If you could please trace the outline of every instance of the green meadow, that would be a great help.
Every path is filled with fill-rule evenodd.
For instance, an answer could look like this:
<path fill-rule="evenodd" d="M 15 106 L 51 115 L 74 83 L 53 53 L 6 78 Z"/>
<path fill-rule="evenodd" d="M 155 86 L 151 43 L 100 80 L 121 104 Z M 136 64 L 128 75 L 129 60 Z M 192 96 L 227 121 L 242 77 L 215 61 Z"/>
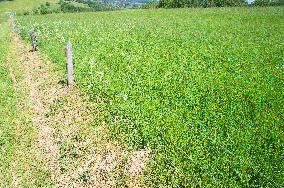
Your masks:
<path fill-rule="evenodd" d="M 93 13 L 61 14 L 17 17 L 17 24 L 21 27 L 21 36 L 29 42 L 28 32 L 34 25 L 37 31 L 40 52 L 47 54 L 59 70 L 65 71 L 64 45 L 70 40 L 73 45 L 76 84 L 91 97 L 92 101 L 100 101 L 101 114 L 94 126 L 107 121 L 113 138 L 131 149 L 146 148 L 150 150 L 153 158 L 145 174 L 145 184 L 149 186 L 200 187 L 282 187 L 284 180 L 283 124 L 284 74 L 284 7 L 262 8 L 229 8 L 183 9 L 134 10 Z"/>

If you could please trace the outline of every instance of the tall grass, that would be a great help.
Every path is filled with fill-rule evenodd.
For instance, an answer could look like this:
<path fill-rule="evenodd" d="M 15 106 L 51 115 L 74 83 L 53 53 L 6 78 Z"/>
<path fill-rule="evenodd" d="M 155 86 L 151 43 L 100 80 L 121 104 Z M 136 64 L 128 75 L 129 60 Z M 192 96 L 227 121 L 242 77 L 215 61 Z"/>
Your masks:
<path fill-rule="evenodd" d="M 246 8 L 147 10 L 55 15 L 40 17 L 33 16 L 18 18 L 23 30 L 22 35 L 28 39 L 27 30 L 33 26 L 29 23 L 35 23 L 38 33 L 39 47 L 63 70 L 65 66 L 63 47 L 67 40 L 71 40 L 74 47 L 75 70 L 76 82 L 95 100 L 103 102 L 101 106 L 102 116 L 97 122 L 107 121 L 114 136 L 132 148 L 150 148 L 155 162 L 150 164 L 148 180 L 149 186 L 161 185 L 159 186 L 236 187 L 282 187 L 284 181 L 283 126 L 283 101 L 284 7 L 273 8 Z"/>

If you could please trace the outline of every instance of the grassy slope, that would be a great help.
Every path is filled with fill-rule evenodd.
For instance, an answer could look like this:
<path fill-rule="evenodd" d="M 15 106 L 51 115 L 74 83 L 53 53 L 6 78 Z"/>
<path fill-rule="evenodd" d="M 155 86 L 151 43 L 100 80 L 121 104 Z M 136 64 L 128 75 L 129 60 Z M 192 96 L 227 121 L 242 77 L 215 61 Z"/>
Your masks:
<path fill-rule="evenodd" d="M 255 185 L 276 186 L 283 183 L 283 98 L 283 12 L 283 7 L 276 8 L 202 9 L 156 10 L 53 15 L 45 17 L 31 16 L 23 18 L 20 22 L 25 30 L 31 29 L 30 20 L 37 25 L 40 48 L 50 56 L 60 67 L 64 68 L 64 53 L 59 53 L 68 39 L 73 41 L 77 82 L 93 96 L 98 96 L 105 101 L 105 106 L 100 107 L 106 112 L 103 120 L 107 120 L 112 125 L 114 134 L 131 145 L 155 149 L 156 159 L 160 166 L 158 170 L 158 183 L 171 184 L 176 182 L 181 184 L 243 186 Z M 176 170 L 171 167 L 172 162 L 189 178 L 177 178 Z"/>
<path fill-rule="evenodd" d="M 13 11 L 18 12 L 18 11 L 31 10 L 33 8 L 46 2 L 50 2 L 53 3 L 58 1 L 56 0 L 16 0 L 12 1 L 8 1 L 0 2 L 0 6 L 1 6 L 0 10 L 0 14 L 7 12 Z"/>
<path fill-rule="evenodd" d="M 11 1 L 6 1 L 0 2 L 0 23 L 6 20 L 5 16 L 4 16 L 6 12 L 22 12 L 24 11 L 33 9 L 33 8 L 42 4 L 46 2 L 49 2 L 54 3 L 59 1 L 57 0 L 15 0 Z"/>

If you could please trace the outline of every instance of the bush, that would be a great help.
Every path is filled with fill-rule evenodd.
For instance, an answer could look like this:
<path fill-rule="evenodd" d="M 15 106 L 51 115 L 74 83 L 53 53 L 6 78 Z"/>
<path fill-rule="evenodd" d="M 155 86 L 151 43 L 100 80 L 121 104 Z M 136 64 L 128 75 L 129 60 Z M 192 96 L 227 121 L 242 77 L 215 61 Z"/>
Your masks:
<path fill-rule="evenodd" d="M 57 9 L 59 8 L 54 7 L 53 8 L 49 2 L 45 2 L 47 3 L 41 5 L 38 7 L 34 8 L 32 12 L 26 11 L 23 13 L 21 14 L 25 15 L 34 14 L 39 14 L 44 15 L 46 14 L 57 13 L 61 11 Z"/>

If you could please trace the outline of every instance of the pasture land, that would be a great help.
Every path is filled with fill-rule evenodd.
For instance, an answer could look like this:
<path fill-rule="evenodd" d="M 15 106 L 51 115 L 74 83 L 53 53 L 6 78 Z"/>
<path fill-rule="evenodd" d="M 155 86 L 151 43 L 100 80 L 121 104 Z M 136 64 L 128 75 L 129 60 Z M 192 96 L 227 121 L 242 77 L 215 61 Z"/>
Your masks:
<path fill-rule="evenodd" d="M 147 10 L 137 10 L 91 13 L 67 14 L 17 17 L 17 21 L 22 30 L 21 36 L 29 41 L 28 31 L 35 25 L 37 32 L 40 51 L 47 54 L 60 70 L 65 70 L 64 46 L 69 39 L 74 46 L 75 77 L 77 85 L 87 92 L 92 99 L 101 103 L 100 109 L 102 113 L 95 123 L 107 122 L 114 139 L 118 139 L 129 148 L 136 149 L 145 147 L 151 150 L 153 160 L 145 174 L 145 184 L 150 186 L 154 185 L 216 187 L 246 186 L 253 187 L 282 187 L 284 180 L 284 155 L 283 151 L 284 139 L 283 131 L 284 41 L 284 7 L 275 7 L 271 8 L 234 8 Z"/>
<path fill-rule="evenodd" d="M 13 11 L 14 12 L 21 12 L 33 9 L 34 7 L 38 6 L 47 2 L 54 3 L 58 1 L 56 0 L 14 0 L 12 1 L 6 1 L 0 2 L 1 7 L 0 10 L 0 14 L 7 12 Z"/>

